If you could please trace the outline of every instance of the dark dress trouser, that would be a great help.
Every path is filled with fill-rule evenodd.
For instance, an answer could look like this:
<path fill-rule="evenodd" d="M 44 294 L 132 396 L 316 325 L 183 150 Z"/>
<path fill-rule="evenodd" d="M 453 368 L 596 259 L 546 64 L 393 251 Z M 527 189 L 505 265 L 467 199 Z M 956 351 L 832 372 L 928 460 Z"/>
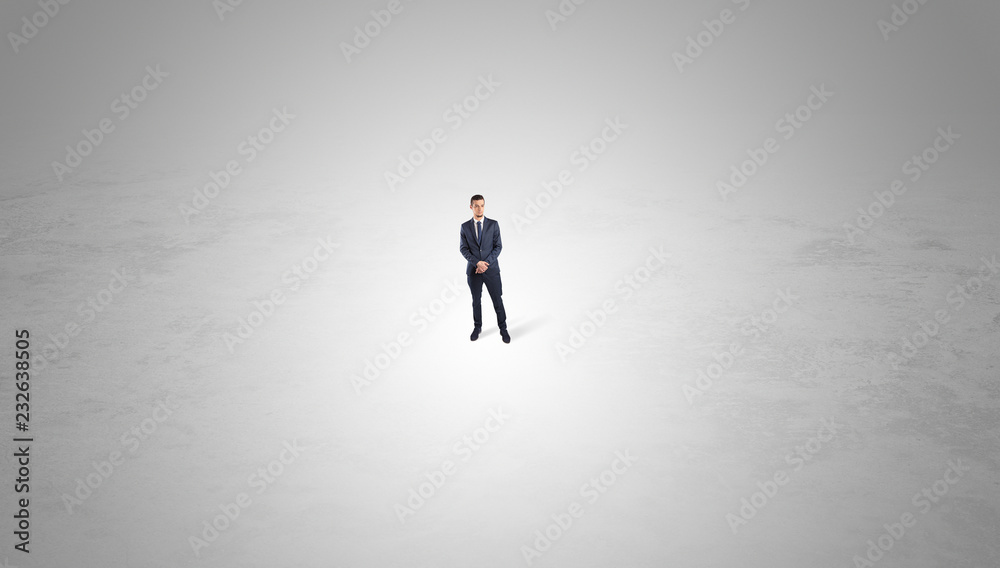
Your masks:
<path fill-rule="evenodd" d="M 499 330 L 507 330 L 505 309 L 502 300 L 502 284 L 499 270 L 490 268 L 485 273 L 475 274 L 475 264 L 467 270 L 467 279 L 473 299 L 473 311 L 474 325 L 476 329 L 482 329 L 482 308 L 481 304 L 483 284 L 485 284 L 493 304 L 494 309 L 497 315 L 497 321 Z"/>

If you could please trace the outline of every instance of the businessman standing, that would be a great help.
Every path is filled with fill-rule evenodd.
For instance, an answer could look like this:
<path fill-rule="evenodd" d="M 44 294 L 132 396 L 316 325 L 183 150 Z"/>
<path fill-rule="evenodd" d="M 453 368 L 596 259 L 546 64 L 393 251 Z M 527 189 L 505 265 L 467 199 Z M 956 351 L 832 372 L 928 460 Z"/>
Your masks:
<path fill-rule="evenodd" d="M 470 208 L 473 212 L 473 218 L 461 225 L 460 236 L 460 252 L 467 261 L 466 274 L 472 297 L 474 328 L 469 340 L 474 341 L 478 339 L 482 326 L 482 310 L 481 306 L 482 288 L 485 283 L 496 313 L 498 326 L 504 343 L 510 343 L 510 337 L 507 331 L 505 311 L 502 300 L 502 286 L 499 265 L 497 260 L 502 248 L 499 225 L 497 221 L 484 217 L 485 201 L 483 195 L 475 194 L 470 201 Z"/>

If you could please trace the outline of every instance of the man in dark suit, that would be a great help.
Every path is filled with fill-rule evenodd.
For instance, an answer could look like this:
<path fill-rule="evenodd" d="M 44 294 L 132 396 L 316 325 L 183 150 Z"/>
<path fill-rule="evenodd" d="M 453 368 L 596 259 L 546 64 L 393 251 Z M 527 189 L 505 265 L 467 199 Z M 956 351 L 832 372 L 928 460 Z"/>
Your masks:
<path fill-rule="evenodd" d="M 498 326 L 504 343 L 510 343 L 510 337 L 507 331 L 505 311 L 502 300 L 502 288 L 499 265 L 497 259 L 502 247 L 499 225 L 495 220 L 484 217 L 485 200 L 481 194 L 473 195 L 470 201 L 470 208 L 473 212 L 473 218 L 461 225 L 460 236 L 460 251 L 467 262 L 466 273 L 473 300 L 474 329 L 470 337 L 472 341 L 477 340 L 482 328 L 482 311 L 481 306 L 482 288 L 485 283 L 497 315 Z"/>

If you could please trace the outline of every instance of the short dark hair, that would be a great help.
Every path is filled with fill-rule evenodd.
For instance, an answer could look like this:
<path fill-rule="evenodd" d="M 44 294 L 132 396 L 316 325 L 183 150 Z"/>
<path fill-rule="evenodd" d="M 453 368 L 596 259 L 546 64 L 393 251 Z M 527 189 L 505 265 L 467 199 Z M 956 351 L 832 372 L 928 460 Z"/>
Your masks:
<path fill-rule="evenodd" d="M 479 194 L 476 194 L 471 197 L 470 203 L 470 207 L 476 200 L 481 200 L 485 202 L 485 200 L 483 196 Z"/>

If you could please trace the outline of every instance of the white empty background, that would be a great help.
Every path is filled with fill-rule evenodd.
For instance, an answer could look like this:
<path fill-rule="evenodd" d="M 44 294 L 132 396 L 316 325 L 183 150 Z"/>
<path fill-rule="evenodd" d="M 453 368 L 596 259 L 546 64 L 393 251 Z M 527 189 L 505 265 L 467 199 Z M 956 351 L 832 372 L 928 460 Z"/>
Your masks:
<path fill-rule="evenodd" d="M 1000 334 L 1000 289 L 995 278 L 970 291 L 960 310 L 948 297 L 999 252 L 996 156 L 1000 145 L 1000 7 L 990 2 L 927 2 L 886 40 L 877 22 L 892 17 L 893 2 L 585 2 L 553 29 L 545 16 L 558 2 L 403 1 L 403 9 L 348 63 L 341 50 L 386 2 L 244 2 L 220 19 L 212 3 L 70 2 L 15 51 L 9 40 L 41 7 L 30 1 L 2 6 L 0 249 L 2 257 L 0 440 L 13 438 L 13 330 L 31 331 L 35 358 L 72 322 L 84 325 L 32 378 L 31 554 L 14 551 L 13 444 L 4 441 L 1 556 L 13 566 L 524 566 L 523 548 L 576 500 L 584 511 L 532 566 L 851 566 L 907 512 L 916 520 L 873 564 L 883 567 L 1000 566 L 997 345 Z M 473 192 L 486 195 L 486 215 L 501 222 L 504 247 L 500 260 L 512 344 L 501 343 L 485 290 L 483 337 L 470 344 L 471 309 L 457 238 Z M 770 136 L 781 146 L 738 192 L 723 201 L 715 185 Z M 436 127 L 448 138 L 393 192 L 383 176 Z M 51 166 L 106 117 L 116 128 L 60 182 Z M 909 189 L 851 243 L 844 228 L 898 177 Z M 458 470 L 403 524 L 394 509 L 447 459 Z M 187 220 L 179 209 L 231 159 L 245 166 L 228 187 Z M 237 148 L 283 107 L 296 117 L 250 165 Z M 672 57 L 726 8 L 736 18 L 682 71 Z M 109 107 L 156 65 L 169 76 L 122 121 Z M 228 349 L 224 338 L 276 289 L 287 299 L 244 342 Z M 442 114 L 490 75 L 500 86 L 458 130 Z M 585 172 L 569 161 L 615 117 L 629 126 Z M 618 310 L 565 362 L 556 350 L 608 298 Z M 189 543 L 243 491 L 253 501 L 197 556 Z M 961 136 L 916 182 L 902 168 L 948 127 Z M 726 518 L 780 471 L 790 479 L 735 533 Z M 813 86 L 834 94 L 788 141 L 775 122 L 808 101 Z M 402 332 L 413 340 L 359 395 L 351 381 Z M 644 264 L 650 247 L 661 247 L 671 258 L 626 300 L 615 284 Z M 744 348 L 713 386 L 689 403 L 684 392 L 735 341 Z M 626 450 L 637 460 L 592 504 L 579 491 Z M 575 180 L 527 226 L 515 219 L 564 168 Z M 901 367 L 889 359 L 942 308 L 951 319 Z M 465 462 L 454 447 L 499 409 L 511 417 Z M 313 254 L 320 238 L 340 245 L 295 291 L 282 275 Z M 91 322 L 77 308 L 108 287 L 116 269 L 133 278 Z M 939 481 L 955 459 L 970 468 L 927 510 L 912 498 Z M 125 458 L 77 507 L 65 500 L 116 450 Z M 787 459 L 831 418 L 840 426 L 799 471 Z M 756 338 L 743 332 L 771 306 L 780 289 L 799 298 Z M 252 475 L 281 457 L 286 442 L 303 448 L 259 494 Z M 443 304 L 445 309 L 423 328 L 410 315 Z M 150 421 L 160 401 L 173 405 L 163 422 Z M 143 426 L 148 432 L 137 446 L 121 436 Z"/>

